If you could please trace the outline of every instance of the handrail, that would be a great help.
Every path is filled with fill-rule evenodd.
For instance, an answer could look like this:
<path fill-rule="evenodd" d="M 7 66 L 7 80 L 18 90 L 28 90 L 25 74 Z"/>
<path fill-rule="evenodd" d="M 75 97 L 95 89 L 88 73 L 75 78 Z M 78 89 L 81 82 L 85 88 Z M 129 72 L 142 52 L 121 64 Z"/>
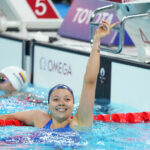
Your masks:
<path fill-rule="evenodd" d="M 111 49 L 105 46 L 102 46 L 100 47 L 102 51 L 105 51 L 117 54 L 117 53 L 121 53 L 122 49 L 123 49 L 124 41 L 124 27 L 126 20 L 128 20 L 141 17 L 150 17 L 150 12 L 146 12 L 148 13 L 136 14 L 123 17 L 121 21 L 120 22 L 120 27 L 118 28 L 119 27 L 115 27 L 112 29 L 119 32 L 119 44 L 117 49 L 113 48 Z M 94 27 L 98 27 L 100 24 L 93 22 L 93 21 L 98 13 L 100 13 L 104 11 L 111 10 L 109 9 L 114 9 L 117 7 L 114 4 L 113 5 L 109 5 L 96 9 L 92 14 L 90 21 L 90 42 L 92 47 L 93 43 L 93 29 Z"/>

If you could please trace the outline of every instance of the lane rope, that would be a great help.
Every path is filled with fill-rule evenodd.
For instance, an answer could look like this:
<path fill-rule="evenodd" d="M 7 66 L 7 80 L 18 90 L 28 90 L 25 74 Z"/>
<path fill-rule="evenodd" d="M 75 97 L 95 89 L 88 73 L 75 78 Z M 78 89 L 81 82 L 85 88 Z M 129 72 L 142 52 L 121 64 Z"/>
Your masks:
<path fill-rule="evenodd" d="M 146 123 L 150 123 L 150 112 L 135 112 L 133 113 L 121 113 L 109 114 L 105 114 L 95 115 L 93 116 L 93 120 L 97 121 L 108 122 L 126 123 L 142 123 L 142 122 Z M 16 120 L 6 120 L 0 119 L 0 125 L 1 127 L 6 126 L 27 126 L 21 122 L 22 121 Z M 73 118 L 73 116 L 70 117 Z"/>
<path fill-rule="evenodd" d="M 142 123 L 142 122 L 146 123 L 150 122 L 150 112 L 136 112 L 134 113 L 123 113 L 107 114 L 101 114 L 96 116 L 96 115 L 93 116 L 94 120 L 99 121 L 107 122 L 111 122 L 126 123 Z"/>

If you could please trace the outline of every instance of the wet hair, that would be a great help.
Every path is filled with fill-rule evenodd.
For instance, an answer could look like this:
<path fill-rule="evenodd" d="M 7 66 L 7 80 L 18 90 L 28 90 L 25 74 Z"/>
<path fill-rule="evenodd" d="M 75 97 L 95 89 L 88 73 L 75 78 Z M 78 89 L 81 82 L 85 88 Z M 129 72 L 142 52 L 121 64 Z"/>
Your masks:
<path fill-rule="evenodd" d="M 57 84 L 59 85 L 56 85 L 52 88 L 50 90 L 48 96 L 48 105 L 49 103 L 50 97 L 53 91 L 55 91 L 57 89 L 66 89 L 67 90 L 72 94 L 73 98 L 73 104 L 74 102 L 74 95 L 72 89 L 66 85 L 62 84 Z"/>

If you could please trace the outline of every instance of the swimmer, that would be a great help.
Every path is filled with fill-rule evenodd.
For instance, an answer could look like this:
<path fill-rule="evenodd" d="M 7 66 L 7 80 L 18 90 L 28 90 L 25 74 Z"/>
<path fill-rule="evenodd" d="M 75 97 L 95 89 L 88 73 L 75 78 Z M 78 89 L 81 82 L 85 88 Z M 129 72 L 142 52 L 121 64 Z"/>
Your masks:
<path fill-rule="evenodd" d="M 27 80 L 26 71 L 21 68 L 14 66 L 10 66 L 5 68 L 0 71 L 0 90 L 5 92 L 5 95 L 0 96 L 1 97 L 7 97 L 15 95 L 18 93 L 20 93 L 22 90 L 27 84 Z"/>
<path fill-rule="evenodd" d="M 2 92 L 3 90 L 5 94 L 4 95 L 0 95 L 0 99 L 1 98 L 11 97 L 14 96 L 18 98 L 18 100 L 21 99 L 28 100 L 26 101 L 37 103 L 43 103 L 44 99 L 43 97 L 40 97 L 30 93 L 22 91 L 24 90 L 24 89 L 27 85 L 28 80 L 27 78 L 26 71 L 23 69 L 16 66 L 10 66 L 5 68 L 0 71 L 0 89 Z"/>
<path fill-rule="evenodd" d="M 41 110 L 33 110 L 18 112 L 10 114 L 8 114 L 0 115 L 0 119 L 8 120 L 12 119 L 16 119 L 21 121 L 27 125 L 30 125 L 35 127 L 51 129 L 55 129 L 68 128 L 75 129 L 79 127 L 88 127 L 92 126 L 93 120 L 93 109 L 94 105 L 95 93 L 97 78 L 100 66 L 100 45 L 101 39 L 109 34 L 111 29 L 112 28 L 117 24 L 119 24 L 117 22 L 111 25 L 106 21 L 103 21 L 101 25 L 97 28 L 93 38 L 93 45 L 89 59 L 87 65 L 86 70 L 83 81 L 83 85 L 80 100 L 79 106 L 76 113 L 73 118 L 71 118 L 73 109 L 74 109 L 74 97 L 73 92 L 68 86 L 64 85 L 57 85 L 54 87 L 49 91 L 48 104 L 48 108 L 50 112 L 51 113 L 47 113 Z"/>

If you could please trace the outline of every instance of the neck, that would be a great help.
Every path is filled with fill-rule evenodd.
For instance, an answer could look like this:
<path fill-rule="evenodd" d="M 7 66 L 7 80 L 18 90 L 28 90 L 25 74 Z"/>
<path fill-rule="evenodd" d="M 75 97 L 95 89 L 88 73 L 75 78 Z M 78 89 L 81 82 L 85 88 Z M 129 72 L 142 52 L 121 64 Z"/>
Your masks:
<path fill-rule="evenodd" d="M 52 118 L 52 122 L 53 120 L 51 127 L 50 128 L 52 129 L 61 128 L 65 127 L 69 122 L 70 124 L 70 119 L 68 119 L 62 122 L 57 121 L 56 119 Z"/>

